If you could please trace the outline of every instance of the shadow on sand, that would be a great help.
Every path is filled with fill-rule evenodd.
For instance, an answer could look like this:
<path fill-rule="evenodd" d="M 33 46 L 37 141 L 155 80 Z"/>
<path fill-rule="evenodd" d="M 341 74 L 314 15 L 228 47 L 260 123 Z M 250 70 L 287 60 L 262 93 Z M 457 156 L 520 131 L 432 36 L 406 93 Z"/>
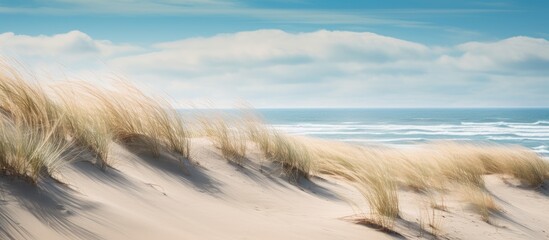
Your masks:
<path fill-rule="evenodd" d="M 3 239 L 39 239 L 41 236 L 32 236 L 23 225 L 15 221 L 10 211 L 4 207 L 8 204 L 17 204 L 45 225 L 54 230 L 70 238 L 77 239 L 102 239 L 98 235 L 83 227 L 71 222 L 71 216 L 78 215 L 92 221 L 107 225 L 108 220 L 92 215 L 90 210 L 95 209 L 95 205 L 79 197 L 76 192 L 50 178 L 46 178 L 37 186 L 15 179 L 0 178 L 0 187 L 4 198 L 0 212 L 0 237 Z"/>

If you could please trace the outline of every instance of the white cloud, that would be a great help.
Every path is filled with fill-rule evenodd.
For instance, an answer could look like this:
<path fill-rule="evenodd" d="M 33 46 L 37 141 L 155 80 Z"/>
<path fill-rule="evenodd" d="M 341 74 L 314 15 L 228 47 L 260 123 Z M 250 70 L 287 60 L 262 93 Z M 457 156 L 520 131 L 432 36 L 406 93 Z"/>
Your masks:
<path fill-rule="evenodd" d="M 71 57 L 92 55 L 100 57 L 109 57 L 128 52 L 137 50 L 137 47 L 129 45 L 116 45 L 109 41 L 105 40 L 95 40 L 86 34 L 79 31 L 71 31 L 71 32 L 49 36 L 42 35 L 38 36 L 16 35 L 11 32 L 0 34 L 0 51 L 6 54 L 15 54 L 23 56 L 53 56 L 66 55 Z"/>
<path fill-rule="evenodd" d="M 537 64 L 544 64 L 546 69 L 549 64 L 549 41 L 543 39 L 520 36 L 510 38 L 495 42 L 484 43 L 480 42 L 471 42 L 458 45 L 455 49 L 459 51 L 460 55 L 456 57 L 452 57 L 445 55 L 440 58 L 441 63 L 455 66 L 463 70 L 490 71 L 514 71 L 526 68 L 538 68 Z"/>
<path fill-rule="evenodd" d="M 278 30 L 260 30 L 217 35 L 211 37 L 183 39 L 179 41 L 158 43 L 148 46 L 138 47 L 94 39 L 78 31 L 51 36 L 26 36 L 7 33 L 0 35 L 0 53 L 8 49 L 35 62 L 45 59 L 57 61 L 61 58 L 79 59 L 77 67 L 93 71 L 115 70 L 124 74 L 139 83 L 167 93 L 180 102 L 187 100 L 212 100 L 222 106 L 229 106 L 241 98 L 259 107 L 334 106 L 366 107 L 372 106 L 549 106 L 549 101 L 539 89 L 549 89 L 549 45 L 547 40 L 524 37 L 515 37 L 494 42 L 471 42 L 453 46 L 427 46 L 422 44 L 365 32 L 322 31 L 299 33 L 289 33 Z M 84 64 L 94 59 L 101 58 L 106 64 Z"/>
<path fill-rule="evenodd" d="M 172 42 L 160 43 L 153 46 L 153 51 L 145 54 L 116 59 L 112 63 L 123 68 L 129 67 L 133 68 L 189 72 L 201 71 L 205 69 L 225 69 L 231 72 L 234 67 L 242 66 L 253 67 L 280 65 L 293 65 L 328 62 L 332 63 L 351 62 L 356 62 L 376 64 L 390 61 L 394 62 L 428 57 L 429 49 L 425 46 L 415 43 L 368 33 L 329 31 L 324 30 L 315 32 L 293 34 L 277 30 L 259 30 L 248 32 L 241 32 L 233 34 L 223 34 L 207 38 L 194 38 Z"/>
<path fill-rule="evenodd" d="M 107 40 L 96 40 L 84 33 L 79 31 L 73 31 L 66 33 L 58 34 L 50 36 L 42 35 L 37 36 L 19 35 L 9 32 L 0 34 L 0 56 L 4 56 L 30 66 L 38 73 L 47 75 L 52 78 L 58 77 L 82 75 L 93 75 L 98 74 L 89 71 L 97 72 L 104 71 L 104 62 L 115 57 L 138 52 L 143 50 L 142 48 L 128 44 L 115 44 Z"/>

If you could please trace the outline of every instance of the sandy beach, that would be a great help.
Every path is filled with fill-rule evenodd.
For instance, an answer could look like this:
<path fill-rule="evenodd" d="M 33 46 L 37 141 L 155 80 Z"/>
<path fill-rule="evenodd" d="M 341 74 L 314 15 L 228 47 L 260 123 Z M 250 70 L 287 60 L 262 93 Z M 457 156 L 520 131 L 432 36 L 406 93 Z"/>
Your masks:
<path fill-rule="evenodd" d="M 435 141 L 406 148 L 397 148 L 385 145 L 362 145 L 288 134 L 268 125 L 250 109 L 241 111 L 239 115 L 227 115 L 220 111 L 207 111 L 189 117 L 180 113 L 166 100 L 146 94 L 128 82 L 116 82 L 110 87 L 97 86 L 87 82 L 69 81 L 46 85 L 27 80 L 7 64 L 0 78 L 0 239 L 342 239 L 548 239 L 549 220 L 545 217 L 549 209 L 549 162 L 530 149 L 516 145 L 482 144 L 447 141 Z"/>
<path fill-rule="evenodd" d="M 504 211 L 490 216 L 490 223 L 481 220 L 469 204 L 463 201 L 450 190 L 444 194 L 445 210 L 431 210 L 424 195 L 408 189 L 399 189 L 401 212 L 391 233 L 369 226 L 353 223 L 352 219 L 359 219 L 362 214 L 368 214 L 368 205 L 356 190 L 348 184 L 329 176 L 322 175 L 300 180 L 293 184 L 279 176 L 280 169 L 274 164 L 263 161 L 259 150 L 251 148 L 245 165 L 239 166 L 225 160 L 218 149 L 207 138 L 192 139 L 193 160 L 182 165 L 178 157 L 166 152 L 156 159 L 148 153 L 140 152 L 137 147 L 129 148 L 117 145 L 112 148 L 112 156 L 116 161 L 112 168 L 103 171 L 96 167 L 89 157 L 81 156 L 63 168 L 54 179 L 48 177 L 35 186 L 16 179 L 2 177 L 1 235 L 3 239 L 251 239 L 434 239 L 549 239 L 549 221 L 546 216 L 549 211 L 549 192 L 546 183 L 538 189 L 530 189 L 518 186 L 513 179 L 497 175 L 485 175 L 486 189 Z M 438 229 L 437 237 L 427 231 L 428 217 L 434 211 L 434 222 Z"/>

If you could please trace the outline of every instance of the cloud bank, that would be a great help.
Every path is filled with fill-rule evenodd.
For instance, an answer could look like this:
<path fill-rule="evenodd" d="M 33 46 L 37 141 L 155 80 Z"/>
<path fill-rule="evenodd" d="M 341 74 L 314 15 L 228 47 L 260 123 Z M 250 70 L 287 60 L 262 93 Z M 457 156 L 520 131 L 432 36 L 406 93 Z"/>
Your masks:
<path fill-rule="evenodd" d="M 226 107 L 240 100 L 246 101 L 257 107 L 475 107 L 498 106 L 549 106 L 549 101 L 545 90 L 549 88 L 549 40 L 519 36 L 491 42 L 468 42 L 453 46 L 432 46 L 366 32 L 330 31 L 322 30 L 313 32 L 295 33 L 267 29 L 254 31 L 223 34 L 208 37 L 183 39 L 177 41 L 157 43 L 149 46 L 138 46 L 95 39 L 82 32 L 76 31 L 50 36 L 30 36 L 7 33 L 0 34 L 0 55 L 14 57 L 33 68 L 47 68 L 53 64 L 64 66 L 69 71 L 115 72 L 126 76 L 132 81 L 167 93 L 179 103 L 212 101 L 218 106 Z"/>

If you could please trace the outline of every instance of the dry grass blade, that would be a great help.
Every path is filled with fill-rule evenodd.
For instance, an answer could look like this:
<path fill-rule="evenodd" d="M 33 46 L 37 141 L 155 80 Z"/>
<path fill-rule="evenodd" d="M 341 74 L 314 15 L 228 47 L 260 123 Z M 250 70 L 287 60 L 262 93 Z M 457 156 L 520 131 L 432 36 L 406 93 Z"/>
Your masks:
<path fill-rule="evenodd" d="M 483 221 L 488 222 L 490 221 L 490 214 L 501 211 L 501 208 L 497 205 L 493 199 L 490 194 L 485 191 L 477 186 L 473 185 L 463 185 L 460 190 L 464 199 L 468 202 L 472 204 L 475 209 L 480 215 Z"/>
<path fill-rule="evenodd" d="M 9 119 L 2 116 L 0 120 L 0 167 L 2 174 L 22 178 L 33 183 L 37 183 L 41 174 L 45 173 L 50 175 L 58 170 L 65 162 L 61 155 L 68 150 L 69 145 L 64 141 L 57 139 L 52 132 L 34 131 L 30 128 L 20 124 L 15 124 Z"/>
<path fill-rule="evenodd" d="M 247 136 L 244 131 L 243 131 L 238 128 L 242 124 L 229 123 L 230 120 L 226 117 L 219 116 L 214 118 L 201 118 L 200 122 L 205 135 L 212 139 L 216 147 L 220 149 L 223 157 L 229 161 L 241 165 L 246 158 L 247 142 Z"/>
<path fill-rule="evenodd" d="M 308 178 L 314 168 L 312 155 L 309 144 L 304 139 L 293 136 L 286 135 L 268 127 L 256 120 L 249 120 L 246 122 L 247 128 L 247 134 L 251 140 L 257 144 L 267 159 L 280 163 L 283 167 L 285 174 L 289 177 L 290 181 L 296 181 L 301 177 Z"/>

